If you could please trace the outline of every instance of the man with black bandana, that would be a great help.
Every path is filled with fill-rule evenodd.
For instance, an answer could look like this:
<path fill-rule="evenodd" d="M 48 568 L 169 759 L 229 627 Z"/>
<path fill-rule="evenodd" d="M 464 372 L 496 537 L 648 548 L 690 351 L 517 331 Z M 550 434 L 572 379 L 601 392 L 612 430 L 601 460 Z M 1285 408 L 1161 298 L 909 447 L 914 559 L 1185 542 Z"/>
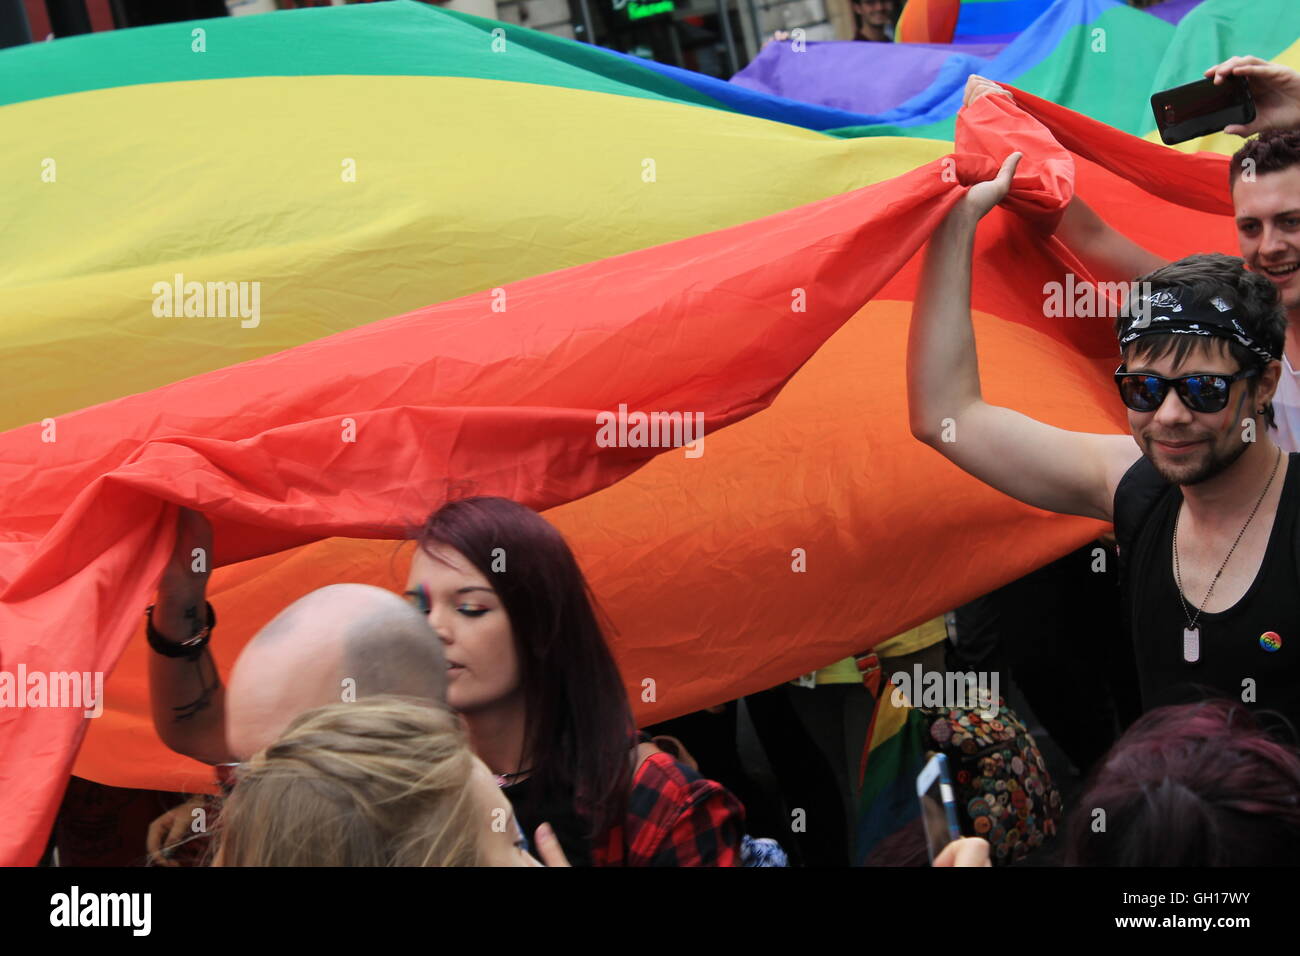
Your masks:
<path fill-rule="evenodd" d="M 1256 108 L 1256 118 L 1248 125 L 1229 125 L 1224 132 L 1245 137 L 1258 133 L 1238 150 L 1230 162 L 1228 188 L 1232 202 L 1240 252 L 1250 269 L 1273 283 L 1289 322 L 1279 382 L 1269 419 L 1271 438 L 1285 451 L 1300 451 L 1300 73 L 1284 65 L 1270 63 L 1253 56 L 1235 56 L 1206 70 L 1205 75 L 1220 84 L 1232 77 L 1248 79 Z M 1124 279 L 1153 270 L 1167 262 L 1111 227 L 1076 194 L 1054 233 L 1099 279 Z M 973 74 L 967 81 L 964 106 L 984 95 L 1013 95 L 988 79 Z"/>
<path fill-rule="evenodd" d="M 1286 325 L 1272 282 L 1220 254 L 1193 256 L 1155 270 L 1136 281 L 1147 294 L 1116 321 L 1121 354 L 1115 382 L 1128 411 L 1132 437 L 1078 433 L 1052 427 L 982 399 L 970 311 L 971 258 L 977 222 L 1007 195 L 1019 154 L 1011 155 L 995 179 L 975 185 L 949 214 L 930 240 L 912 320 L 907 361 L 912 434 L 985 483 L 1035 507 L 1116 522 L 1144 708 L 1218 694 L 1281 713 L 1300 728 L 1300 461 L 1283 453 L 1270 437 L 1267 421 L 1279 378 Z"/>

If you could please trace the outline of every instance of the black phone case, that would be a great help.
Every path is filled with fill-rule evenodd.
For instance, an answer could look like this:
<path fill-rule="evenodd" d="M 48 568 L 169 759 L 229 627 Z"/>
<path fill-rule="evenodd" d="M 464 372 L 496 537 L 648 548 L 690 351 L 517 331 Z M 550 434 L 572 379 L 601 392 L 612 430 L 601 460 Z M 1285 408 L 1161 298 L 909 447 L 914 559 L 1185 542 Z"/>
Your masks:
<path fill-rule="evenodd" d="M 1246 125 L 1255 119 L 1256 112 L 1248 81 L 1243 77 L 1232 77 L 1227 82 L 1238 84 L 1241 99 L 1231 107 L 1207 112 L 1193 112 L 1185 116 L 1176 116 L 1174 122 L 1167 122 L 1164 108 L 1172 106 L 1187 112 L 1186 102 L 1195 88 L 1205 88 L 1210 81 L 1202 80 L 1158 92 L 1151 97 L 1151 106 L 1162 141 L 1167 145 L 1174 145 L 1219 131 L 1232 124 Z"/>

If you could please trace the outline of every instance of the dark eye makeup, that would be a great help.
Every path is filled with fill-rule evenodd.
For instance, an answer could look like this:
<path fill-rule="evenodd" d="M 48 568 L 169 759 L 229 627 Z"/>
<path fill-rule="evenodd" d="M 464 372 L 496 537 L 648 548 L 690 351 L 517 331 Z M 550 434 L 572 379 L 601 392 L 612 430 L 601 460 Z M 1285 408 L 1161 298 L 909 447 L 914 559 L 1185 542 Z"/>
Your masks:
<path fill-rule="evenodd" d="M 427 588 L 421 584 L 415 588 L 404 592 L 403 596 L 422 614 L 430 614 L 432 607 L 432 602 Z M 487 613 L 491 609 L 461 605 L 456 610 L 465 617 L 477 618 Z"/>

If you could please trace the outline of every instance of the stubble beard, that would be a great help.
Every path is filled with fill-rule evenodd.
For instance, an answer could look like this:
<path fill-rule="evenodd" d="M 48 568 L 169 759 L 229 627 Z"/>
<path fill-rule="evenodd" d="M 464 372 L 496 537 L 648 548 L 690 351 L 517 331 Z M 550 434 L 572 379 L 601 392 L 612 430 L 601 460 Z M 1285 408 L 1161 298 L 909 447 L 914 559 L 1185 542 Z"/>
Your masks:
<path fill-rule="evenodd" d="M 1165 481 L 1182 486 L 1192 486 L 1206 482 L 1222 474 L 1236 463 L 1246 450 L 1246 442 L 1239 442 L 1236 448 L 1224 453 L 1220 452 L 1215 445 L 1210 444 L 1200 461 L 1177 468 L 1170 468 L 1166 466 L 1161 457 L 1154 449 L 1154 440 L 1148 437 L 1146 441 L 1146 455 L 1158 473 Z"/>

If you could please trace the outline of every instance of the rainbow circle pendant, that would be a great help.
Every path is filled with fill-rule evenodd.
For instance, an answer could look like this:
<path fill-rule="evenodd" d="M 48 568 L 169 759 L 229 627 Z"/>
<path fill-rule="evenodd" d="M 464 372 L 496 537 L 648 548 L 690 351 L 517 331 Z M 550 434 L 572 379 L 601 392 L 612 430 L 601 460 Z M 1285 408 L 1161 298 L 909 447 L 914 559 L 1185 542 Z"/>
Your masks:
<path fill-rule="evenodd" d="M 1268 631 L 1261 635 L 1259 639 L 1260 646 L 1266 651 L 1273 652 L 1279 650 L 1282 645 L 1282 639 L 1276 632 Z"/>

